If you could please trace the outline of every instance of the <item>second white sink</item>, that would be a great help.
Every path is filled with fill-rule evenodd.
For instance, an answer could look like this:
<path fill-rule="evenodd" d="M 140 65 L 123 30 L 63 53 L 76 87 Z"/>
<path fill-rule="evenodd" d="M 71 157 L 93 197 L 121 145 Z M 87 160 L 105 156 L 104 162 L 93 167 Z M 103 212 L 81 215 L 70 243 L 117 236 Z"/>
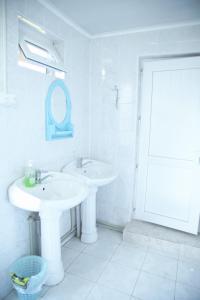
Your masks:
<path fill-rule="evenodd" d="M 96 160 L 90 159 L 83 159 L 83 167 L 78 168 L 76 165 L 76 161 L 73 161 L 67 165 L 63 168 L 63 172 L 74 175 L 85 180 L 85 182 L 89 185 L 102 186 L 111 183 L 117 176 L 117 172 L 116 172 L 111 164 Z"/>
<path fill-rule="evenodd" d="M 98 237 L 96 225 L 96 194 L 99 187 L 106 185 L 114 181 L 117 176 L 117 173 L 111 164 L 91 159 L 81 159 L 81 167 L 77 167 L 77 162 L 73 161 L 67 165 L 62 168 L 63 172 L 73 175 L 80 179 L 87 184 L 90 188 L 90 192 L 88 196 L 81 206 L 82 225 L 81 240 L 85 243 L 94 243 Z"/>

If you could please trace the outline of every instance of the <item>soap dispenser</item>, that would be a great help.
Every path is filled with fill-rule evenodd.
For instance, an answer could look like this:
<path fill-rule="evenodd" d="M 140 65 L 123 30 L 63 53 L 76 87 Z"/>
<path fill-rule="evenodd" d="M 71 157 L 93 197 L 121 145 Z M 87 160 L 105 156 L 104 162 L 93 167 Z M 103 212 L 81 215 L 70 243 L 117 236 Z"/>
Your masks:
<path fill-rule="evenodd" d="M 36 171 L 31 160 L 30 160 L 25 168 L 24 184 L 27 187 L 31 187 L 35 186 L 36 182 L 35 179 L 35 175 Z"/>

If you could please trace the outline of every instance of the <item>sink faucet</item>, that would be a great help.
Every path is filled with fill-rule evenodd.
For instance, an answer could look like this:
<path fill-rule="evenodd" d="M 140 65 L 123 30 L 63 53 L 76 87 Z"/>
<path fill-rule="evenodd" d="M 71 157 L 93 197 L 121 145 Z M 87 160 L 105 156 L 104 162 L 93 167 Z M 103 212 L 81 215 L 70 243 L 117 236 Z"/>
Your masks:
<path fill-rule="evenodd" d="M 92 163 L 92 161 L 88 161 L 84 163 L 83 162 L 84 157 L 83 159 L 83 157 L 79 157 L 78 159 L 77 157 L 76 166 L 77 168 L 81 168 L 87 165 L 88 164 Z"/>
<path fill-rule="evenodd" d="M 41 177 L 42 175 L 42 173 L 48 173 L 48 171 L 43 171 L 39 169 L 37 171 L 36 169 L 35 176 L 35 180 L 36 184 L 41 184 L 44 180 L 48 178 L 53 177 L 53 175 L 51 174 L 47 175 L 43 177 Z"/>

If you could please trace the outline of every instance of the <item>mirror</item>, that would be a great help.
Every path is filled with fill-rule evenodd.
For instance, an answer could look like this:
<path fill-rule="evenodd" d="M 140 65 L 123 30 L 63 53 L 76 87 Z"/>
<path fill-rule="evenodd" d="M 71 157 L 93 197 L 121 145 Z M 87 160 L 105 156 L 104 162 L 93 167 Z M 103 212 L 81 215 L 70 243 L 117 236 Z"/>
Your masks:
<path fill-rule="evenodd" d="M 64 121 L 67 111 L 66 101 L 66 97 L 63 90 L 59 87 L 59 86 L 55 88 L 52 94 L 51 103 L 51 109 L 52 115 L 54 119 L 57 123 L 60 123 Z"/>
<path fill-rule="evenodd" d="M 70 95 L 67 87 L 63 81 L 59 79 L 52 81 L 48 89 L 48 90 L 45 102 L 45 113 L 46 117 L 45 120 L 46 124 L 45 128 L 46 132 L 46 140 L 50 141 L 51 140 L 66 138 L 73 137 L 73 126 L 71 122 L 71 104 Z"/>

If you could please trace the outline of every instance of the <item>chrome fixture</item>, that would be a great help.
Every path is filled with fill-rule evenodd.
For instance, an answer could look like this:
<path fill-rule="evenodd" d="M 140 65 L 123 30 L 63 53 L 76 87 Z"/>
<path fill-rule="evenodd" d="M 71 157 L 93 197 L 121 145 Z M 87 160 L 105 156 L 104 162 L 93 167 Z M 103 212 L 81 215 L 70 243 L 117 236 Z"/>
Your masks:
<path fill-rule="evenodd" d="M 84 158 L 82 157 L 78 157 L 80 158 L 77 158 L 76 162 L 76 166 L 77 168 L 81 168 L 93 162 L 91 161 L 90 160 L 83 163 Z"/>
<path fill-rule="evenodd" d="M 35 173 L 35 180 L 36 184 L 41 184 L 44 180 L 48 178 L 53 177 L 53 175 L 51 174 L 47 175 L 43 177 L 42 178 L 42 174 L 47 173 L 48 173 L 48 171 L 44 171 L 44 170 L 37 169 Z"/>

